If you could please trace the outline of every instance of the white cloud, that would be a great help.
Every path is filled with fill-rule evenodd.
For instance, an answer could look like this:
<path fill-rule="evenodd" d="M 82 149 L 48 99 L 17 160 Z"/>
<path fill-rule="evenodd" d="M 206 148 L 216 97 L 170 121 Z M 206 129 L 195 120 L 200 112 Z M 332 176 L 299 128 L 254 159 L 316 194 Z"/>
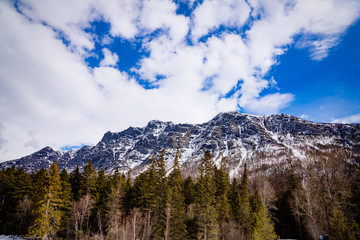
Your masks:
<path fill-rule="evenodd" d="M 352 115 L 340 118 L 334 118 L 330 121 L 333 123 L 360 123 L 360 114 L 356 114 Z"/>
<path fill-rule="evenodd" d="M 141 26 L 148 30 L 153 31 L 159 29 L 164 29 L 169 31 L 169 36 L 174 42 L 178 42 L 183 40 L 186 35 L 188 31 L 188 19 L 181 15 L 176 15 L 176 4 L 169 0 L 152 0 L 150 1 L 144 1 L 142 10 L 141 15 Z"/>
<path fill-rule="evenodd" d="M 248 18 L 250 13 L 250 8 L 245 0 L 205 0 L 201 5 L 196 8 L 193 14 L 193 27 L 191 32 L 192 36 L 195 41 L 201 37 L 209 33 L 209 31 L 214 30 L 222 25 L 229 27 L 241 27 L 245 22 Z"/>
<path fill-rule="evenodd" d="M 99 0 L 95 0 L 92 4 L 93 9 L 102 17 L 112 25 L 110 31 L 113 36 L 121 36 L 124 38 L 133 38 L 138 33 L 137 22 L 140 14 L 141 0 L 109 0 L 105 1 Z"/>
<path fill-rule="evenodd" d="M 304 37 L 300 39 L 295 46 L 312 49 L 311 57 L 320 60 L 328 55 L 328 50 L 339 41 L 339 36 L 359 17 L 359 1 L 315 0 L 289 1 L 297 4 L 290 5 L 285 1 L 250 0 L 246 1 L 205 1 L 197 7 L 190 18 L 176 14 L 177 7 L 174 2 L 167 0 L 138 1 L 118 1 L 82 0 L 74 2 L 69 0 L 23 0 L 20 9 L 27 17 L 17 12 L 10 1 L 0 1 L 0 161 L 23 156 L 47 145 L 57 148 L 67 145 L 95 144 L 107 130 L 118 131 L 130 126 L 144 126 L 148 120 L 155 119 L 194 123 L 204 122 L 219 112 L 240 109 L 259 114 L 276 113 L 290 104 L 294 97 L 291 93 L 276 93 L 260 97 L 263 90 L 270 87 L 278 91 L 275 79 L 265 80 L 264 76 L 277 61 L 277 57 L 293 44 L 295 35 L 303 34 L 317 38 Z M 84 31 L 95 19 L 110 22 L 110 35 L 102 39 L 103 44 L 110 44 L 116 35 L 131 41 L 160 29 L 160 34 L 143 40 L 145 48 L 149 51 L 149 56 L 140 60 L 140 67 L 136 71 L 144 78 L 158 87 L 153 89 L 144 89 L 135 79 L 113 67 L 118 63 L 119 57 L 108 49 L 102 49 L 105 57 L 97 68 L 89 69 L 84 60 L 95 45 L 96 35 Z M 250 14 L 257 19 L 251 23 L 243 35 L 225 32 L 217 36 L 211 36 L 204 42 L 200 43 L 195 40 L 222 26 L 240 29 L 249 18 Z M 70 43 L 70 47 L 66 47 L 53 28 L 64 33 Z M 190 33 L 194 43 L 188 45 L 186 39 Z M 158 75 L 165 76 L 161 81 L 157 80 Z M 224 98 L 231 91 L 231 97 Z"/>
<path fill-rule="evenodd" d="M 309 120 L 309 116 L 305 114 L 303 114 L 299 117 L 302 119 Z"/>
<path fill-rule="evenodd" d="M 89 26 L 89 22 L 96 17 L 91 10 L 91 2 L 86 0 L 81 0 L 74 2 L 70 0 L 63 0 L 65 1 L 57 0 L 52 1 L 42 0 L 25 0 L 20 2 L 19 7 L 23 13 L 37 23 L 44 23 L 58 30 L 61 30 L 70 41 L 72 46 L 82 53 L 82 49 L 92 49 L 94 46 L 91 35 L 83 31 L 83 29 Z"/>
<path fill-rule="evenodd" d="M 116 53 L 112 53 L 109 49 L 104 48 L 103 51 L 104 57 L 102 61 L 100 62 L 100 66 L 116 66 L 116 64 L 118 61 L 118 55 Z"/>
<path fill-rule="evenodd" d="M 281 109 L 288 106 L 289 103 L 293 100 L 294 96 L 291 94 L 282 94 L 276 93 L 274 94 L 270 94 L 260 98 L 254 98 L 248 101 L 244 107 L 245 110 L 252 113 L 260 114 L 264 115 L 265 114 L 270 114 L 278 112 Z"/>

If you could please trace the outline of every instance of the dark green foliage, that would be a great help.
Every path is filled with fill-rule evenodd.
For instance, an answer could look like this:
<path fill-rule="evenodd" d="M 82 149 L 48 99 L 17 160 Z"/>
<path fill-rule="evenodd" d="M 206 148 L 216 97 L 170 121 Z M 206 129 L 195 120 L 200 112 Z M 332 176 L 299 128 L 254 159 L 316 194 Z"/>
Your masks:
<path fill-rule="evenodd" d="M 250 197 L 249 192 L 248 177 L 247 166 L 245 163 L 240 188 L 240 213 L 239 220 L 243 230 L 243 234 L 248 237 L 250 234 L 250 221 L 251 217 L 250 212 Z"/>
<path fill-rule="evenodd" d="M 129 174 L 125 181 L 123 189 L 123 193 L 122 202 L 123 213 L 125 216 L 129 216 L 131 209 L 133 209 L 135 206 L 135 198 L 134 189 L 131 183 L 131 179 L 130 174 Z"/>
<path fill-rule="evenodd" d="M 198 239 L 218 239 L 218 214 L 216 208 L 216 188 L 214 174 L 214 168 L 210 151 L 207 150 L 205 153 L 201 163 L 200 170 L 200 174 L 197 181 L 196 188 L 197 193 L 196 196 L 196 217 L 198 228 Z"/>
<path fill-rule="evenodd" d="M 167 183 L 166 175 L 165 164 L 164 158 L 165 150 L 161 150 L 159 157 L 156 159 L 155 166 L 155 174 L 156 178 L 155 185 L 155 201 L 153 213 L 153 235 L 152 233 L 154 239 L 163 239 L 169 235 L 169 220 L 170 216 L 169 199 L 169 191 Z"/>
<path fill-rule="evenodd" d="M 186 209 L 185 200 L 183 192 L 183 181 L 181 176 L 181 172 L 178 160 L 180 156 L 178 152 L 175 158 L 173 170 L 170 175 L 168 180 L 169 198 L 168 211 L 166 212 L 170 215 L 168 219 L 169 221 L 169 233 L 168 235 L 170 239 L 175 240 L 182 240 L 187 236 L 186 227 Z"/>
<path fill-rule="evenodd" d="M 151 164 L 148 170 L 142 173 L 136 178 L 133 189 L 134 207 L 137 208 L 141 209 L 143 211 L 152 212 L 154 209 L 155 202 L 156 180 L 155 159 L 153 159 Z"/>
<path fill-rule="evenodd" d="M 96 188 L 96 184 L 97 176 L 95 168 L 93 167 L 90 158 L 89 160 L 85 166 L 84 169 L 84 171 L 81 178 L 80 179 L 80 195 L 82 196 L 87 194 L 91 194 L 94 197 L 96 193 L 95 194 Z"/>
<path fill-rule="evenodd" d="M 294 214 L 295 210 L 293 204 L 296 193 L 300 191 L 300 178 L 296 173 L 293 167 L 286 170 L 285 180 L 284 178 L 283 184 L 288 187 L 279 193 L 278 199 L 276 203 L 276 208 L 277 208 L 274 212 L 276 219 L 279 219 L 275 223 L 275 228 L 277 233 L 283 238 L 293 238 L 310 239 L 308 237 L 301 219 L 300 219 Z"/>
<path fill-rule="evenodd" d="M 337 208 L 334 208 L 332 216 L 330 219 L 331 235 L 332 239 L 337 240 L 345 239 L 350 240 L 354 240 L 359 239 L 360 235 L 359 230 L 359 225 L 353 221 L 349 221 L 341 210 Z"/>
<path fill-rule="evenodd" d="M 185 203 L 187 206 L 195 202 L 195 188 L 194 183 L 191 176 L 188 176 L 185 181 L 184 184 L 184 198 Z"/>
<path fill-rule="evenodd" d="M 6 234 L 25 234 L 27 231 L 27 229 L 32 222 L 33 215 L 31 210 L 32 208 L 33 185 L 31 176 L 24 172 L 23 168 L 15 170 L 15 168 L 9 168 L 0 172 L 0 232 Z"/>
<path fill-rule="evenodd" d="M 276 232 L 283 238 L 286 238 L 293 239 L 301 235 L 294 215 L 293 214 L 292 208 L 290 204 L 290 196 L 289 192 L 283 192 L 280 196 L 278 200 L 276 205 L 277 209 L 275 212 L 275 216 L 278 220 L 275 225 Z"/>
<path fill-rule="evenodd" d="M 64 168 L 60 174 L 56 162 L 48 170 L 42 169 L 34 173 L 27 173 L 22 169 L 9 168 L 0 171 L 0 234 L 24 235 L 28 232 L 31 237 L 74 239 L 161 239 L 167 240 L 194 239 L 220 239 L 224 240 L 263 239 L 276 238 L 273 223 L 275 223 L 276 233 L 282 238 L 305 239 L 316 239 L 321 234 L 328 234 L 333 239 L 360 239 L 359 214 L 360 171 L 356 164 L 350 163 L 339 156 L 319 158 L 306 166 L 289 162 L 288 168 L 266 168 L 266 175 L 252 168 L 250 178 L 246 164 L 238 182 L 235 177 L 230 184 L 224 158 L 219 168 L 214 167 L 210 152 L 206 151 L 200 165 L 196 176 L 188 176 L 189 172 L 183 172 L 187 177 L 184 181 L 179 161 L 179 152 L 174 160 L 173 168 L 166 171 L 164 157 L 166 151 L 162 151 L 152 161 L 147 170 L 139 174 L 133 182 L 130 171 L 127 176 L 118 171 L 108 174 L 102 169 L 97 173 L 89 160 L 82 172 L 77 167 L 70 175 Z M 266 208 L 264 204 L 271 209 L 271 216 Z M 262 180 L 272 187 L 268 188 L 264 185 Z"/>
<path fill-rule="evenodd" d="M 229 198 L 230 186 L 229 177 L 227 172 L 226 169 L 226 162 L 225 158 L 222 158 L 220 169 L 215 168 L 215 175 L 216 193 L 215 191 L 217 205 L 218 215 L 219 216 L 218 221 L 221 222 L 228 222 L 230 219 L 230 206 L 228 196 Z"/>
<path fill-rule="evenodd" d="M 61 184 L 58 166 L 57 162 L 54 162 L 49 169 L 49 173 L 47 177 L 45 177 L 49 179 L 48 184 L 45 188 L 45 194 L 39 197 L 39 201 L 36 203 L 36 207 L 34 210 L 35 216 L 35 220 L 33 225 L 29 229 L 28 237 L 38 237 L 44 239 L 52 238 L 58 230 L 60 225 L 61 211 L 62 204 L 61 193 L 62 193 Z"/>
<path fill-rule="evenodd" d="M 73 200 L 75 201 L 79 201 L 81 197 L 80 188 L 80 182 L 82 181 L 82 177 L 79 168 L 79 166 L 77 166 L 75 170 L 71 173 L 70 178 L 71 187 L 73 196 Z"/>
<path fill-rule="evenodd" d="M 233 178 L 231 185 L 229 200 L 231 208 L 231 212 L 233 220 L 238 223 L 240 223 L 240 209 L 241 205 L 240 200 L 240 196 L 239 185 L 236 179 L 237 178 Z"/>
<path fill-rule="evenodd" d="M 251 239 L 256 240 L 271 239 L 275 239 L 276 237 L 273 224 L 272 223 L 268 213 L 260 197 L 258 190 L 256 189 L 255 195 L 252 199 L 251 210 L 252 208 L 251 219 Z"/>
<path fill-rule="evenodd" d="M 60 174 L 61 188 L 62 189 L 61 196 L 62 201 L 61 214 L 60 226 L 59 235 L 63 237 L 69 238 L 70 236 L 70 221 L 72 205 L 72 195 L 71 188 L 70 177 L 66 169 L 63 169 Z"/>
<path fill-rule="evenodd" d="M 105 173 L 104 169 L 100 169 L 100 170 L 97 177 L 95 181 L 95 186 L 93 190 L 92 189 L 92 193 L 95 203 L 95 205 L 92 210 L 92 217 L 93 221 L 92 224 L 92 228 L 94 232 L 98 232 L 103 235 L 104 230 L 104 226 L 106 226 L 105 216 L 106 216 L 109 211 L 110 207 L 109 204 L 111 189 L 111 179 L 110 175 L 108 180 L 106 176 L 105 177 Z"/>
<path fill-rule="evenodd" d="M 230 220 L 230 212 L 231 208 L 229 200 L 230 190 L 230 185 L 229 178 L 228 174 L 226 170 L 226 162 L 225 158 L 222 158 L 220 169 L 215 168 L 215 180 L 216 190 L 215 194 L 216 198 L 216 206 L 218 214 L 218 220 L 220 232 L 220 239 L 226 239 L 226 235 L 229 230 L 227 226 Z"/>
<path fill-rule="evenodd" d="M 124 175 L 120 175 L 117 171 L 112 177 L 111 175 L 110 184 L 110 191 L 108 199 L 109 199 L 107 206 L 108 206 L 108 210 L 106 212 L 106 230 L 108 239 L 119 239 L 120 235 L 120 226 L 122 217 L 126 216 L 124 208 L 125 191 L 125 185 L 126 185 L 125 181 L 127 182 Z"/>

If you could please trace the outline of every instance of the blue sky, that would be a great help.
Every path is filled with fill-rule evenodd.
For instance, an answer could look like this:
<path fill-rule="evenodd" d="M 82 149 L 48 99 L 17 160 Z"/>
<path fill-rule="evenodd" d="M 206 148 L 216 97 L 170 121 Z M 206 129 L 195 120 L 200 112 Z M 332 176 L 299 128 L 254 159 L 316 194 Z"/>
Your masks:
<path fill-rule="evenodd" d="M 68 150 L 75 146 L 97 143 L 106 131 L 120 131 L 130 126 L 144 126 L 150 120 L 156 119 L 178 123 L 201 123 L 209 120 L 219 112 L 232 111 L 262 115 L 267 114 L 286 113 L 317 122 L 360 122 L 359 76 L 360 2 L 356 0 L 181 0 L 111 0 L 107 1 L 95 0 L 74 1 L 66 0 L 11 0 L 0 2 L 0 161 L 21 157 L 48 145 L 56 149 Z"/>

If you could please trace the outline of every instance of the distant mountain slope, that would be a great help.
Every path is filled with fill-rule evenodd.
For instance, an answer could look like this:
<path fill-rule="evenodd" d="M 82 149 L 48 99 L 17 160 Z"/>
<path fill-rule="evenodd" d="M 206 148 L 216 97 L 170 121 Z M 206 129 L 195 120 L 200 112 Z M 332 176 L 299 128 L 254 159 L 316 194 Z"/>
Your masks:
<path fill-rule="evenodd" d="M 108 172 L 116 170 L 141 169 L 148 163 L 152 156 L 165 148 L 167 167 L 170 168 L 177 149 L 179 149 L 183 166 L 189 170 L 195 169 L 198 161 L 207 148 L 211 151 L 215 162 L 219 162 L 222 156 L 227 158 L 230 174 L 236 174 L 246 160 L 251 168 L 272 165 L 281 165 L 293 161 L 300 161 L 305 162 L 320 154 L 328 154 L 335 149 L 341 151 L 352 160 L 358 161 L 360 154 L 360 124 L 334 124 L 309 122 L 286 114 L 279 114 L 267 116 L 258 116 L 233 112 L 219 114 L 208 122 L 196 125 L 190 124 L 175 124 L 171 122 L 151 121 L 144 128 L 135 128 L 131 127 L 121 132 L 113 133 L 108 131 L 96 146 L 86 146 L 76 151 L 54 151 L 51 147 L 46 147 L 28 156 L 15 160 L 5 162 L 0 164 L 0 169 L 13 166 L 24 167 L 27 172 L 49 167 L 52 162 L 58 160 L 60 168 L 74 169 L 78 165 L 82 168 L 90 158 L 95 168 L 103 168 Z"/>

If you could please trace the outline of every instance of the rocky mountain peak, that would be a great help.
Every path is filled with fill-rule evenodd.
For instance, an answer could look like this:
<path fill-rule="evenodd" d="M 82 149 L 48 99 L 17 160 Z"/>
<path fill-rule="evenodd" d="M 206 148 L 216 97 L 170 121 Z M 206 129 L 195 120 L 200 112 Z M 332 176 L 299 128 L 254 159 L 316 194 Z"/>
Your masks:
<path fill-rule="evenodd" d="M 184 167 L 191 170 L 202 157 L 206 149 L 210 150 L 216 163 L 225 156 L 232 174 L 236 174 L 245 161 L 251 166 L 256 167 L 266 164 L 282 164 L 290 159 L 302 161 L 310 154 L 321 152 L 325 154 L 331 149 L 340 149 L 349 153 L 354 157 L 360 156 L 360 124 L 336 124 L 314 123 L 286 114 L 279 114 L 264 116 L 259 116 L 234 112 L 225 112 L 217 115 L 208 122 L 200 124 L 175 124 L 171 122 L 164 122 L 157 120 L 150 121 L 144 128 L 132 127 L 120 132 L 106 132 L 100 142 L 94 146 L 85 146 L 79 150 L 65 153 L 56 151 L 49 147 L 44 148 L 26 157 L 0 164 L 2 168 L 14 165 L 23 166 L 26 170 L 31 171 L 47 166 L 57 159 L 60 166 L 72 170 L 78 165 L 82 167 L 90 158 L 96 168 L 103 168 L 108 172 L 116 170 L 140 169 L 144 168 L 151 158 L 162 150 L 166 148 L 166 157 L 167 167 L 170 168 L 178 148 L 182 156 L 180 160 Z"/>

